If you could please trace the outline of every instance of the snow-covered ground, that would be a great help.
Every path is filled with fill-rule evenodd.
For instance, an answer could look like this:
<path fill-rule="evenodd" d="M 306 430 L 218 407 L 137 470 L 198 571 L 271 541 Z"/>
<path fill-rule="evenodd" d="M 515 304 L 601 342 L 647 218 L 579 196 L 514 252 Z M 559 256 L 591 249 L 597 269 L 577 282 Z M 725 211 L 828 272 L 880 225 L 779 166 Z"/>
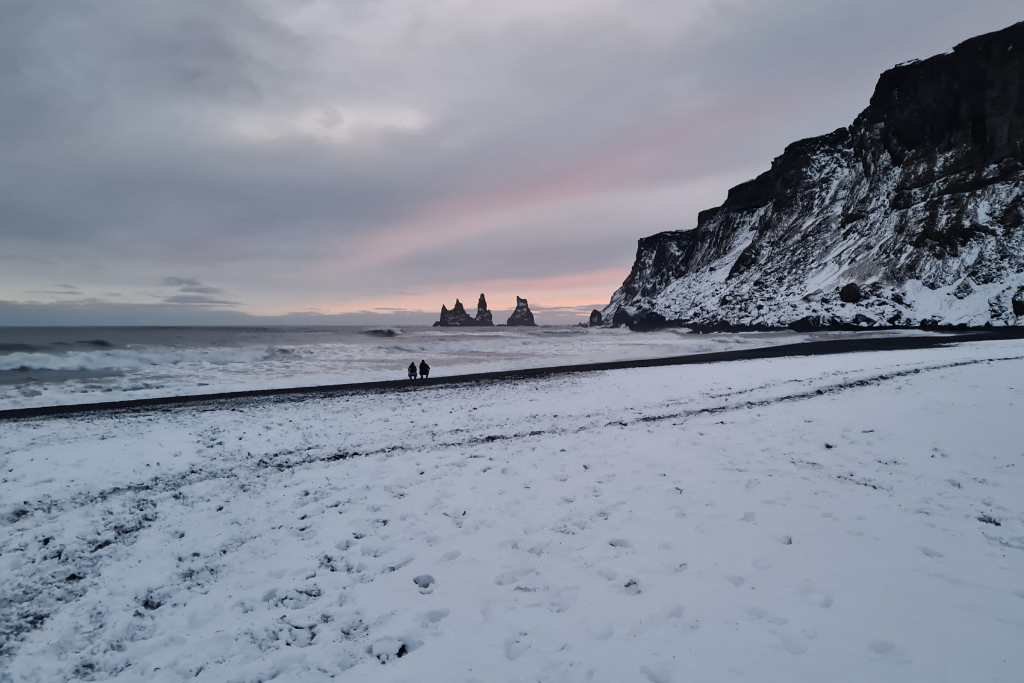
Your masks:
<path fill-rule="evenodd" d="M 640 681 L 925 681 L 1021 681 L 1024 658 L 1024 342 L 987 342 L 926 351 L 871 353 L 634 370 L 322 399 L 262 401 L 168 411 L 0 424 L 0 681 L 116 680 L 121 681 Z"/>

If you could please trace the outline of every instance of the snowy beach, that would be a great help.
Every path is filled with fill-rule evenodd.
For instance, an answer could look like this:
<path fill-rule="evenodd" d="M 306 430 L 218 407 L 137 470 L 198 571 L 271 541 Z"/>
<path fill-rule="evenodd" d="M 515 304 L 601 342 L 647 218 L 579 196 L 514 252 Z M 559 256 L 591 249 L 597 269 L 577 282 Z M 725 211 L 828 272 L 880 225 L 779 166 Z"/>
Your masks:
<path fill-rule="evenodd" d="M 3 13 L 0 218 L 0 683 L 1024 683 L 1024 25 L 1021 0 L 776 2 L 146 2 L 16 2 Z"/>
<path fill-rule="evenodd" d="M 198 408 L 0 424 L 0 681 L 116 680 L 121 681 L 693 681 L 1019 681 L 1024 660 L 1024 424 L 1020 419 L 1024 381 L 1024 342 L 998 341 L 922 350 L 642 369 L 296 401 L 264 400 Z"/>

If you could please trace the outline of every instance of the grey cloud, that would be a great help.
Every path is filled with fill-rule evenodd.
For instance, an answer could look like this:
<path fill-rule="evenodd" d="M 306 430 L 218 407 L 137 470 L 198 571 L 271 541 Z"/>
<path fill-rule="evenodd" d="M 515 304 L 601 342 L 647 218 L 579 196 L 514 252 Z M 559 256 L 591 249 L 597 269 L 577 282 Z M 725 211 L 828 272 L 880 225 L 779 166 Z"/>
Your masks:
<path fill-rule="evenodd" d="M 240 312 L 201 306 L 186 306 L 170 304 L 137 304 L 117 303 L 96 299 L 88 301 L 45 303 L 0 300 L 0 324 L 29 326 L 82 325 L 190 325 L 213 324 L 252 324 L 250 317 Z"/>
<path fill-rule="evenodd" d="M 240 306 L 239 302 L 223 298 L 223 288 L 205 285 L 196 278 L 188 277 L 168 276 L 163 278 L 162 285 L 166 287 L 176 288 L 179 292 L 172 295 L 162 296 L 161 301 L 165 304 L 205 306 L 228 306 L 233 307 Z"/>
<path fill-rule="evenodd" d="M 568 312 L 578 314 L 589 314 L 592 310 L 603 308 L 605 304 L 603 302 L 586 305 L 572 306 L 549 306 L 530 304 L 531 310 L 535 311 Z"/>
<path fill-rule="evenodd" d="M 6 5 L 0 28 L 0 143 L 9 172 L 0 180 L 1 296 L 12 298 L 28 283 L 38 292 L 59 290 L 36 280 L 40 270 L 78 282 L 81 291 L 131 290 L 152 283 L 151 272 L 190 273 L 164 279 L 166 307 L 257 305 L 269 297 L 291 308 L 304 308 L 314 295 L 359 303 L 377 295 L 443 287 L 447 278 L 478 280 L 485 291 L 491 279 L 554 277 L 574 272 L 620 268 L 625 277 L 637 237 L 661 229 L 692 226 L 696 211 L 719 202 L 728 186 L 765 168 L 787 142 L 847 124 L 866 102 L 878 73 L 898 61 L 942 51 L 969 36 L 1019 20 L 1017 0 L 911 0 L 893 4 L 882 0 L 669 2 L 568 4 L 556 14 L 530 4 L 497 2 L 455 12 L 447 2 L 280 3 L 273 0 L 86 0 L 66 4 L 16 0 Z M 426 234 L 425 244 L 401 249 Z"/>
<path fill-rule="evenodd" d="M 186 278 L 170 276 L 163 279 L 162 284 L 165 286 L 178 288 L 180 292 L 188 294 L 211 295 L 219 294 L 223 292 L 222 288 L 204 285 L 195 278 Z M 216 302 L 210 301 L 206 303 L 230 303 L 228 302 Z"/>
<path fill-rule="evenodd" d="M 216 298 L 201 294 L 179 294 L 162 298 L 163 303 L 170 304 L 187 305 L 238 306 L 238 302 Z"/>
<path fill-rule="evenodd" d="M 182 287 L 199 286 L 199 282 L 196 278 L 191 278 L 172 276 L 167 276 L 162 279 L 162 285 L 170 287 Z"/>
<path fill-rule="evenodd" d="M 53 289 L 44 289 L 26 290 L 26 294 L 33 295 L 56 296 L 64 297 L 73 296 L 81 296 L 81 292 L 76 286 L 67 284 L 56 284 Z"/>

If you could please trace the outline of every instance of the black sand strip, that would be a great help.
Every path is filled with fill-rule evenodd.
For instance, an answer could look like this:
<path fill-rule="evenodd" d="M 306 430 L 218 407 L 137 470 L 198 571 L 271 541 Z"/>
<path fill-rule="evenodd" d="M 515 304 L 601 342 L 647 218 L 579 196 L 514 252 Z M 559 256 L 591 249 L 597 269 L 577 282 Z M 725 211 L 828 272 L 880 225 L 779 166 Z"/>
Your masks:
<path fill-rule="evenodd" d="M 0 410 L 0 421 L 127 410 L 142 410 L 268 397 L 323 397 L 361 392 L 420 389 L 456 384 L 544 377 L 565 374 L 635 368 L 715 363 L 733 361 L 880 351 L 925 349 L 959 343 L 1013 339 L 1024 339 L 1024 328 L 1014 327 L 959 334 L 897 337 L 869 337 L 807 342 L 766 347 L 658 358 L 591 363 L 477 373 L 438 377 L 412 382 L 408 380 L 393 380 L 275 389 L 268 389 L 139 399 L 94 403 L 36 407 Z"/>

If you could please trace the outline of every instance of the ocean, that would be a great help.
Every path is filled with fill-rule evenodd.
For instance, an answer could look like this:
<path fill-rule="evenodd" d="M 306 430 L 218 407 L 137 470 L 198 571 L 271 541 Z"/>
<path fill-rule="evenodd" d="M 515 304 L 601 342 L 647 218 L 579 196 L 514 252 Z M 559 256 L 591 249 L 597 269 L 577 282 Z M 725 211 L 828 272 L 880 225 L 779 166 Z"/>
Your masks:
<path fill-rule="evenodd" d="M 90 327 L 0 328 L 0 409 L 216 392 L 405 378 L 408 364 L 425 359 L 432 367 L 432 376 L 563 364 L 656 357 L 779 344 L 844 334 L 838 333 L 812 335 L 787 332 L 695 335 L 683 330 L 636 333 L 621 329 L 545 326 L 533 328 L 436 328 L 421 326 L 378 328 L 350 326 L 317 327 Z"/>

